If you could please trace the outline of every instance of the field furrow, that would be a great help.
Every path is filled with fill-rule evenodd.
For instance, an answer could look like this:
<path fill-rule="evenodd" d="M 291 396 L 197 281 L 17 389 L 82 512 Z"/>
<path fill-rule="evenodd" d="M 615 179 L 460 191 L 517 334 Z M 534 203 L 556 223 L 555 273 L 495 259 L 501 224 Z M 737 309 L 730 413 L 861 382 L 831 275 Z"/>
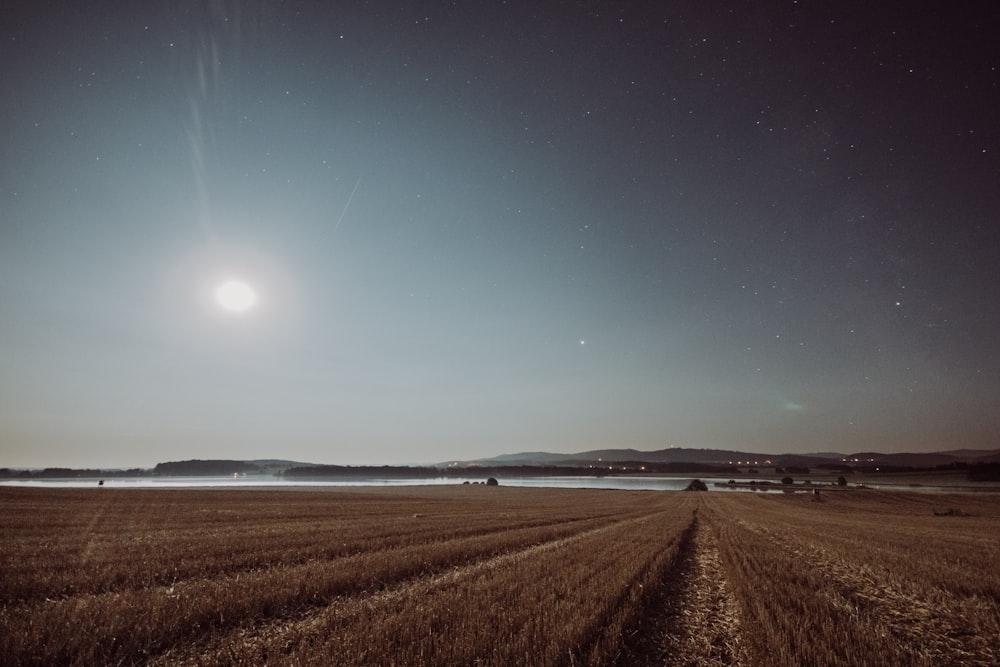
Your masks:
<path fill-rule="evenodd" d="M 632 667 L 639 665 L 733 665 L 748 664 L 743 644 L 739 606 L 732 595 L 720 559 L 717 539 L 710 527 L 696 516 L 682 536 L 676 562 L 660 583 L 659 589 L 647 606 L 642 622 L 634 635 L 628 638 L 625 652 L 620 657 L 616 664 Z"/>
<path fill-rule="evenodd" d="M 857 511 L 863 507 L 851 507 L 850 515 L 823 503 L 807 504 L 790 500 L 756 502 L 755 511 L 733 516 L 733 500 L 713 499 L 713 519 L 720 527 L 723 558 L 747 618 L 757 629 L 751 640 L 755 663 L 768 659 L 775 664 L 842 664 L 875 663 L 910 665 L 992 665 L 1000 658 L 1000 621 L 996 599 L 990 595 L 997 583 L 995 567 L 962 574 L 954 566 L 975 557 L 967 552 L 976 524 L 943 524 L 929 513 L 916 517 L 909 514 L 920 503 L 904 506 L 905 511 L 889 521 L 889 509 L 899 498 L 887 504 L 871 503 L 876 512 Z M 922 540 L 901 540 L 922 522 L 925 528 Z M 941 561 L 940 577 L 926 577 L 928 562 Z M 972 589 L 971 577 L 979 580 L 979 590 Z"/>
<path fill-rule="evenodd" d="M 844 610 L 860 624 L 868 626 L 899 654 L 909 656 L 916 662 L 931 665 L 950 664 L 995 665 L 1000 655 L 994 654 L 998 626 L 971 628 L 970 611 L 980 618 L 990 615 L 977 612 L 988 611 L 988 602 L 974 597 L 957 596 L 932 587 L 907 585 L 880 574 L 876 569 L 857 561 L 848 553 L 837 553 L 786 535 L 778 535 L 758 526 L 748 526 L 749 530 L 778 545 L 794 559 L 806 563 L 822 575 L 828 584 L 817 592 L 831 604 Z"/>
<path fill-rule="evenodd" d="M 169 586 L 144 587 L 97 595 L 79 595 L 62 599 L 13 606 L 0 612 L 0 635 L 18 638 L 24 654 L 40 664 L 69 660 L 100 661 L 132 660 L 152 656 L 175 642 L 234 627 L 263 618 L 279 617 L 306 607 L 322 606 L 336 596 L 364 590 L 377 590 L 395 582 L 457 566 L 534 544 L 545 543 L 607 522 L 606 518 L 504 531 L 376 551 L 300 565 L 267 568 L 216 577 L 181 580 Z M 79 645 L 59 639 L 61 618 L 77 617 L 74 633 L 81 641 Z"/>
<path fill-rule="evenodd" d="M 994 665 L 1000 661 L 1000 499 L 988 496 L 940 496 L 852 491 L 819 495 L 656 492 L 454 486 L 431 488 L 275 491 L 0 489 L 0 664 L 355 665 L 429 664 L 440 665 Z"/>
<path fill-rule="evenodd" d="M 96 511 L 91 502 L 64 509 L 79 518 L 75 526 L 63 520 L 59 530 L 46 533 L 39 539 L 11 536 L 3 551 L 4 578 L 0 583 L 0 599 L 25 602 L 63 599 L 158 586 L 169 587 L 186 580 L 241 576 L 264 570 L 304 565 L 379 551 L 388 551 L 527 528 L 600 520 L 602 513 L 586 508 L 574 515 L 565 511 L 550 516 L 544 511 L 529 516 L 513 511 L 486 512 L 448 503 L 436 503 L 413 515 L 413 504 L 386 503 L 386 507 L 350 515 L 357 505 L 323 493 L 308 513 L 294 503 L 287 514 L 262 513 L 260 518 L 252 518 L 255 507 L 205 507 L 222 499 L 209 495 L 200 498 L 196 491 L 192 500 L 195 510 L 170 503 L 161 508 L 128 502 L 127 495 L 110 496 Z M 34 566 L 35 555 L 45 551 L 50 567 L 40 569 Z M 190 518 L 172 527 L 178 515 Z M 301 494 L 292 494 L 292 500 L 298 501 Z"/>
<path fill-rule="evenodd" d="M 604 664 L 618 642 L 623 628 L 632 621 L 645 587 L 657 580 L 673 557 L 684 522 L 683 516 L 661 514 L 634 518 L 505 554 L 438 575 L 419 578 L 378 593 L 338 599 L 322 610 L 293 621 L 275 623 L 252 632 L 215 638 L 210 644 L 187 651 L 174 651 L 163 655 L 163 664 L 258 664 L 262 662 L 285 662 L 291 654 L 299 664 L 549 664 L 571 657 L 583 663 Z M 531 585 L 510 586 L 512 580 Z"/>
<path fill-rule="evenodd" d="M 676 604 L 678 611 L 675 628 L 665 637 L 664 647 L 665 665 L 739 665 L 748 663 L 743 649 L 741 612 L 733 596 L 721 563 L 717 538 L 705 522 L 699 522 L 693 537 L 690 560 Z"/>
<path fill-rule="evenodd" d="M 591 534 L 608 530 L 608 525 L 510 551 L 465 565 L 400 581 L 379 591 L 341 596 L 324 607 L 312 608 L 294 617 L 276 619 L 271 622 L 257 625 L 251 629 L 239 628 L 222 636 L 216 635 L 198 645 L 167 652 L 152 664 L 175 665 L 229 662 L 239 655 L 238 662 L 253 663 L 253 658 L 267 655 L 268 648 L 274 646 L 286 647 L 293 641 L 302 642 L 317 636 L 325 635 L 330 625 L 342 625 L 349 619 L 368 615 L 375 609 L 387 609 L 405 603 L 408 597 L 426 595 L 451 586 L 455 586 L 472 577 L 480 576 L 487 571 L 564 546 L 579 542 Z"/>

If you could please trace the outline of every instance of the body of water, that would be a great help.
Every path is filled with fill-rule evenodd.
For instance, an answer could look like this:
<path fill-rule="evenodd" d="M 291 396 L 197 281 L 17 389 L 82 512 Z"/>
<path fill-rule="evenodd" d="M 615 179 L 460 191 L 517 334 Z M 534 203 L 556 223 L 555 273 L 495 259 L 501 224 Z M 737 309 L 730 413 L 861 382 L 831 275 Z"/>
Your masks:
<path fill-rule="evenodd" d="M 236 489 L 265 488 L 380 487 L 461 485 L 466 482 L 483 483 L 486 477 L 391 478 L 365 477 L 346 479 L 287 479 L 266 475 L 248 475 L 244 476 L 217 476 L 114 478 L 104 478 L 103 488 L 189 488 Z M 730 478 L 641 475 L 624 476 L 584 476 L 497 477 L 501 486 L 676 491 L 685 489 L 693 479 L 701 479 L 711 491 L 763 493 L 779 493 L 790 489 L 772 480 L 771 485 L 754 487 L 726 485 Z M 970 492 L 1000 492 L 1000 488 L 995 484 L 969 484 L 957 486 L 941 486 L 929 484 L 882 483 L 868 483 L 867 487 L 873 489 L 935 493 Z M 99 478 L 75 478 L 71 479 L 0 479 L 0 486 L 48 488 L 98 488 Z M 803 492 L 827 488 L 827 482 L 815 482 L 813 486 L 794 484 L 794 491 Z M 741 484 L 749 479 L 740 479 Z"/>
<path fill-rule="evenodd" d="M 486 481 L 484 477 L 446 477 L 410 479 L 399 478 L 313 479 L 292 480 L 268 476 L 219 476 L 116 478 L 104 478 L 103 488 L 243 488 L 399 486 L 460 485 L 466 482 L 479 483 Z M 684 490 L 694 477 L 645 476 L 609 476 L 605 477 L 581 476 L 523 477 L 497 478 L 501 485 L 523 487 L 586 488 L 632 490 Z M 0 484 L 7 486 L 53 488 L 89 488 L 98 486 L 99 478 L 74 478 L 70 479 L 16 479 L 0 480 Z M 702 477 L 710 490 L 731 490 L 713 486 L 716 482 L 725 483 L 728 479 Z M 749 491 L 743 487 L 732 491 Z"/>

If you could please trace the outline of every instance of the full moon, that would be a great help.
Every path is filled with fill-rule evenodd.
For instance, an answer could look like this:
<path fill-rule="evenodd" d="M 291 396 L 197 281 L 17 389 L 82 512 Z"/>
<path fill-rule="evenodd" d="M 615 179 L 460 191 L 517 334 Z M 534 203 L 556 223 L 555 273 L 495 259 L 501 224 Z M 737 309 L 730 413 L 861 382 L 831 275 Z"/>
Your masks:
<path fill-rule="evenodd" d="M 248 310 L 254 306 L 257 300 L 257 296 L 254 290 L 248 284 L 238 281 L 227 281 L 219 286 L 215 292 L 216 302 L 224 309 L 233 312 L 243 312 Z"/>

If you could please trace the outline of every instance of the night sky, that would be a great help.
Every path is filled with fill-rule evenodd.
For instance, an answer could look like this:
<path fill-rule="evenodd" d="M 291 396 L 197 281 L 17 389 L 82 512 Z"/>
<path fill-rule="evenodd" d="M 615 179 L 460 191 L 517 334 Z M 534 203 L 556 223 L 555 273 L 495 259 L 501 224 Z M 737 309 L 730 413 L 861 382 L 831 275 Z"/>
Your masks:
<path fill-rule="evenodd" d="M 342 464 L 439 462 L 530 450 L 570 452 L 607 447 L 736 449 L 759 452 L 916 451 L 1000 447 L 1000 10 L 987 3 L 815 2 L 217 2 L 4 2 L 0 22 L 0 466 L 130 467 L 188 458 L 280 458 Z M 257 291 L 257 305 L 239 314 L 218 307 L 213 292 L 225 279 L 242 279 Z"/>

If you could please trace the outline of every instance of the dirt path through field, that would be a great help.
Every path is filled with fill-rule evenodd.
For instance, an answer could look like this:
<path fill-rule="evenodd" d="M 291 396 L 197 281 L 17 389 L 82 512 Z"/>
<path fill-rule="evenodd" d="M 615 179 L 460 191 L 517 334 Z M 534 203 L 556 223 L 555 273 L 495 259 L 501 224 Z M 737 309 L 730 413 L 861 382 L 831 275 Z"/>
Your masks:
<path fill-rule="evenodd" d="M 683 544 L 676 567 L 649 612 L 640 635 L 632 639 L 620 661 L 622 665 L 731 665 L 750 664 L 741 639 L 741 625 L 739 607 L 730 590 L 720 558 L 718 541 L 711 528 L 701 519 L 696 518 Z"/>
<path fill-rule="evenodd" d="M 702 521 L 697 521 L 678 598 L 674 625 L 664 638 L 664 665 L 731 665 L 748 664 L 741 640 L 741 624 L 738 604 L 732 595 L 722 566 L 717 539 L 710 528 Z"/>

